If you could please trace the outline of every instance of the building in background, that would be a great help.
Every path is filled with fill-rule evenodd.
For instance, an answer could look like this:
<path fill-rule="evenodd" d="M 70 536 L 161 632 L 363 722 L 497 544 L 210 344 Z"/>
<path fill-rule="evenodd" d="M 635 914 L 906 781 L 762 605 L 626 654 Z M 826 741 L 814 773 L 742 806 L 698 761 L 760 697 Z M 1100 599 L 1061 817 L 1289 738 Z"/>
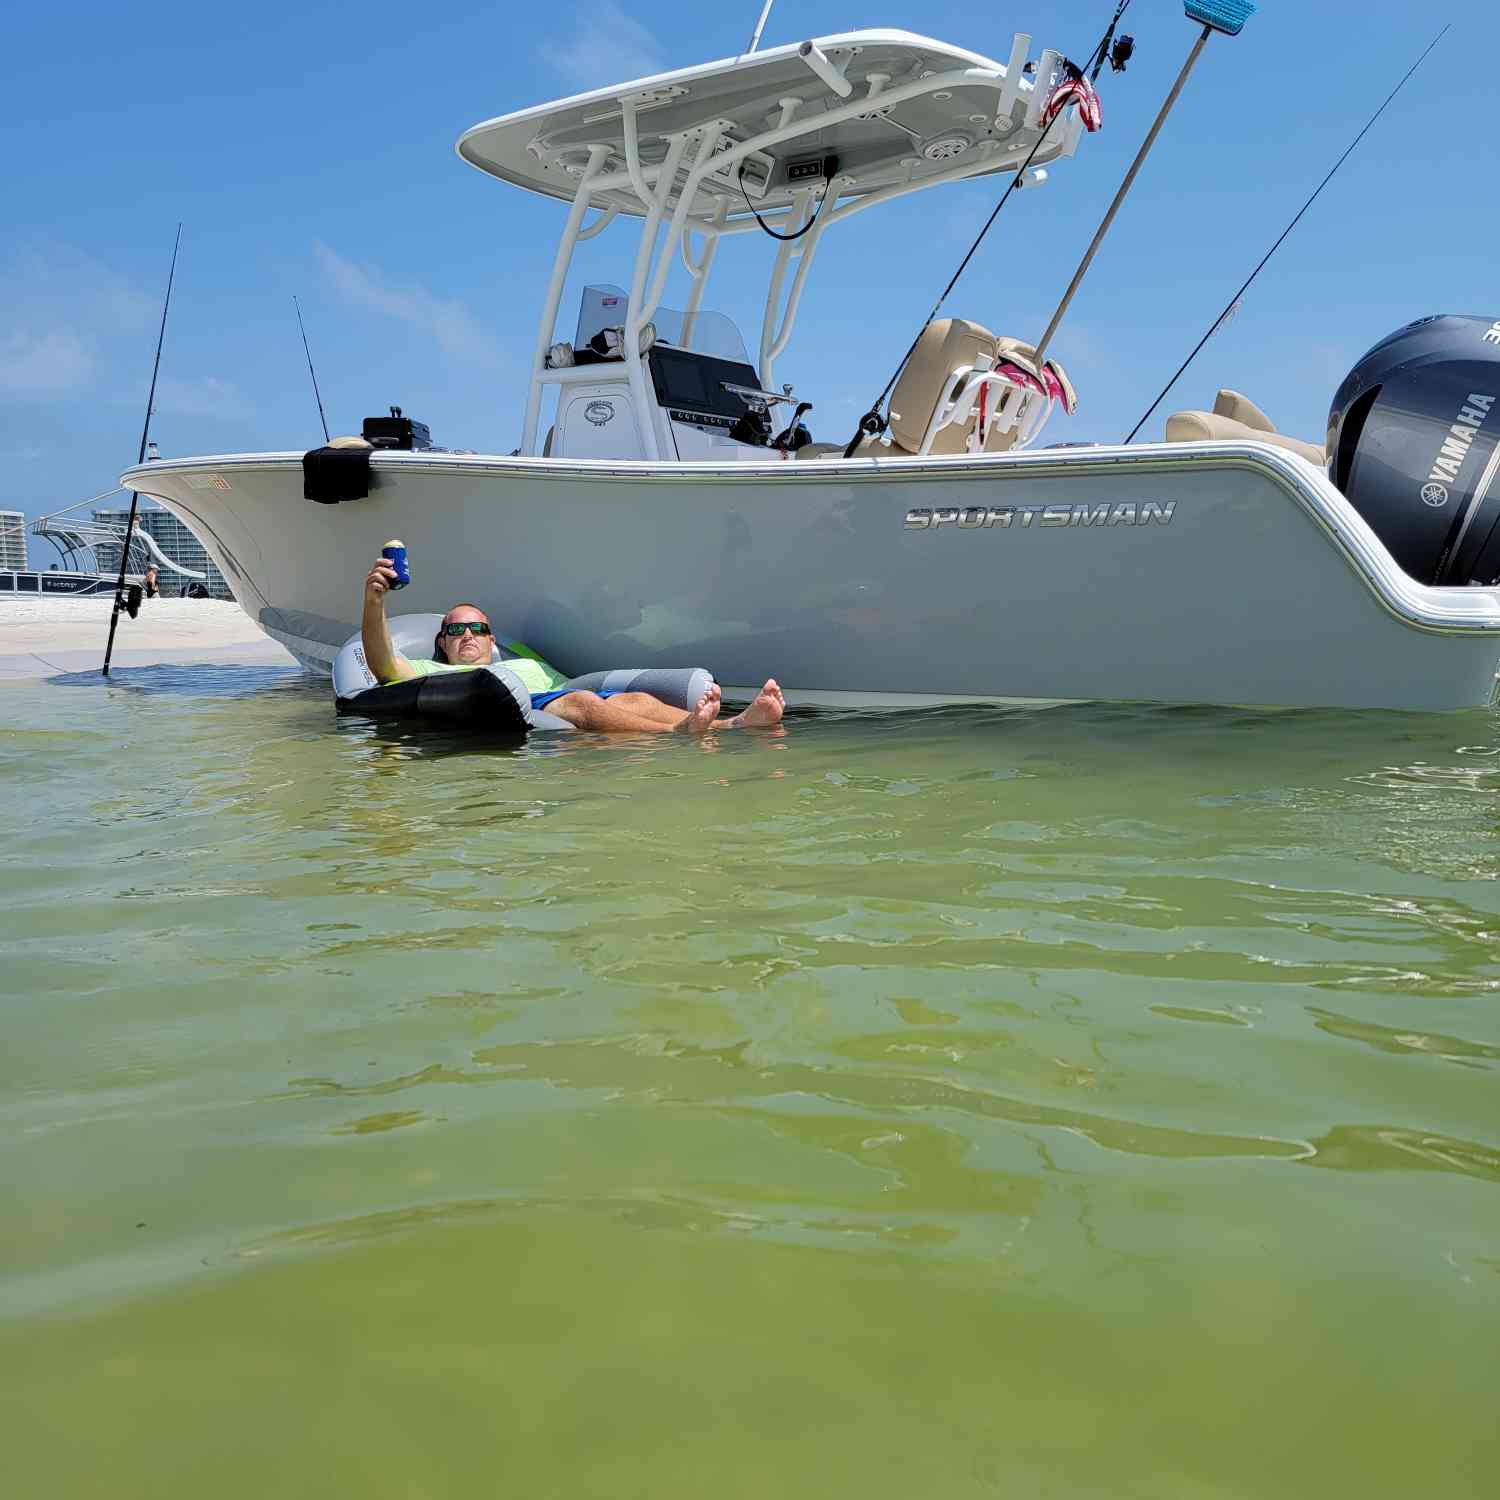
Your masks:
<path fill-rule="evenodd" d="M 141 505 L 137 515 L 137 527 L 149 534 L 168 558 L 184 567 L 205 573 L 204 583 L 211 597 L 230 600 L 233 596 L 222 574 L 211 560 L 202 544 L 179 518 L 168 510 Z M 111 572 L 119 569 L 119 554 L 115 546 L 105 543 L 94 547 L 101 571 Z M 160 579 L 162 594 L 181 595 L 190 581 L 163 568 Z M 92 517 L 98 522 L 124 527 L 129 517 L 129 510 L 95 510 Z M 138 547 L 133 550 L 132 565 L 139 563 L 141 571 L 149 560 Z"/>
<path fill-rule="evenodd" d="M 0 570 L 25 572 L 29 569 L 27 538 L 27 519 L 23 512 L 10 510 L 0 510 Z"/>

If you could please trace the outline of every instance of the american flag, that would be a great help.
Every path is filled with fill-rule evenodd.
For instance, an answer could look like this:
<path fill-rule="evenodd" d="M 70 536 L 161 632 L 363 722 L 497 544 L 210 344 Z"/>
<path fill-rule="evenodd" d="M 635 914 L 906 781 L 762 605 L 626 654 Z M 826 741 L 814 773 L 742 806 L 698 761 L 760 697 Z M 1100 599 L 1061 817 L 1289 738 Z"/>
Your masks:
<path fill-rule="evenodd" d="M 1047 101 L 1042 117 L 1044 126 L 1050 124 L 1057 114 L 1070 105 L 1077 104 L 1085 129 L 1092 133 L 1098 130 L 1102 122 L 1102 110 L 1098 95 L 1092 84 L 1084 77 L 1066 79 L 1054 89 Z"/>

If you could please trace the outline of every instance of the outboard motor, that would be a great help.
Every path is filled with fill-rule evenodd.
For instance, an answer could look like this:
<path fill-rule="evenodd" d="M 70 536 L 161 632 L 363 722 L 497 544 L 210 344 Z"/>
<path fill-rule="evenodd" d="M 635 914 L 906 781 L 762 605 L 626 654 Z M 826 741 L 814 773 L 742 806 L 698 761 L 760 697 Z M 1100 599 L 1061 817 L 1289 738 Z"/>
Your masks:
<path fill-rule="evenodd" d="M 1416 320 L 1368 350 L 1341 385 L 1330 409 L 1328 435 L 1331 477 L 1407 573 L 1422 583 L 1453 586 L 1492 585 L 1500 580 L 1500 321 L 1484 317 L 1445 315 Z"/>

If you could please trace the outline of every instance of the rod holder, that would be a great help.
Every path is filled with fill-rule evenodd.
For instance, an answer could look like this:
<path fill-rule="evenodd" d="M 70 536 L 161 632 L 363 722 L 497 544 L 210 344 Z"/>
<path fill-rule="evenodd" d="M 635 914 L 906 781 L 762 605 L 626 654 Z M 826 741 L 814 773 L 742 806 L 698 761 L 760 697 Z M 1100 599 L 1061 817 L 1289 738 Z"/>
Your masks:
<path fill-rule="evenodd" d="M 1021 84 L 1032 39 L 1030 35 L 1018 32 L 1014 36 L 1011 50 L 1005 72 L 1005 78 L 1000 90 L 995 113 L 996 124 L 1004 132 L 1008 132 L 1012 124 L 1011 115 L 1015 102 L 1021 95 Z"/>
<path fill-rule="evenodd" d="M 813 73 L 841 98 L 849 98 L 853 91 L 853 86 L 820 48 L 811 39 L 801 43 L 798 49 L 799 55 Z"/>
<path fill-rule="evenodd" d="M 1024 123 L 1029 130 L 1039 128 L 1043 111 L 1050 96 L 1063 60 L 1062 54 L 1049 48 L 1043 50 L 1034 75 L 1034 87 L 1029 101 Z"/>

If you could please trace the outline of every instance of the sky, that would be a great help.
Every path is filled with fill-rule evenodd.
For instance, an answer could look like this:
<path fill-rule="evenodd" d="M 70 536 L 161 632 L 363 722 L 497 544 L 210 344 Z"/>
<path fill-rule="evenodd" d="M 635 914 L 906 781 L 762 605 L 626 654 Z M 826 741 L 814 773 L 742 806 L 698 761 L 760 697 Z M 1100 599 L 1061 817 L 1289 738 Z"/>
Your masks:
<path fill-rule="evenodd" d="M 347 431 L 396 402 L 445 445 L 508 453 L 518 441 L 527 362 L 565 207 L 486 178 L 454 155 L 457 136 L 482 119 L 582 90 L 739 53 L 759 12 L 759 0 L 514 3 L 213 5 L 29 5 L 11 16 L 1 65 L 4 191 L 0 198 L 0 506 L 41 515 L 108 488 L 136 457 L 173 235 L 185 226 L 151 432 L 163 455 L 297 449 L 322 441 L 291 298 L 301 301 L 331 430 Z M 1052 347 L 1080 394 L 1076 417 L 1055 416 L 1042 441 L 1116 441 L 1126 433 L 1336 157 L 1446 19 L 1453 28 L 1327 190 L 1146 430 L 1157 438 L 1167 410 L 1209 406 L 1221 384 L 1247 392 L 1284 431 L 1319 441 L 1333 390 L 1366 347 L 1415 317 L 1440 311 L 1500 316 L 1500 219 L 1489 68 L 1500 41 L 1500 6 L 1399 0 L 1265 0 L 1239 38 L 1213 37 Z M 778 380 L 794 381 L 817 439 L 842 441 L 883 384 L 1001 191 L 1001 178 L 919 193 L 861 216 L 823 242 Z M 1101 78 L 1104 124 L 1041 190 L 1014 195 L 943 311 L 1025 339 L 1038 337 L 1196 35 L 1177 0 L 1134 0 L 1124 25 L 1138 45 L 1127 72 Z M 1039 0 L 1009 8 L 934 0 L 776 0 L 763 47 L 869 26 L 898 26 L 1004 60 L 1014 28 L 1077 58 L 1087 54 L 1107 22 L 1114 0 Z M 770 263 L 770 243 L 748 235 L 724 243 L 705 305 L 733 316 L 753 343 Z M 620 222 L 580 250 L 558 322 L 568 337 L 582 285 L 628 279 L 635 236 Z M 31 539 L 34 565 L 53 561 L 47 543 Z"/>

